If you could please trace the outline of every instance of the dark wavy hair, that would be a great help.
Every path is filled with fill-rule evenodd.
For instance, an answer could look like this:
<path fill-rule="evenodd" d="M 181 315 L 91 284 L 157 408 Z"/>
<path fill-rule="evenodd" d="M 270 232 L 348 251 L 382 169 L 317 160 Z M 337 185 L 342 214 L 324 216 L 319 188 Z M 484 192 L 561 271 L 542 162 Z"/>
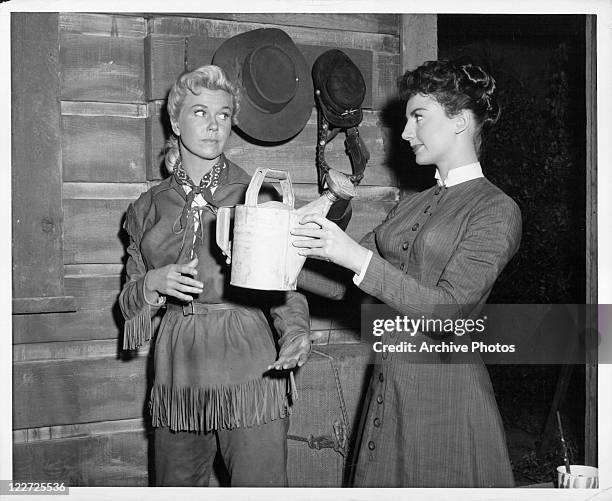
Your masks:
<path fill-rule="evenodd" d="M 481 148 L 483 127 L 487 127 L 496 123 L 499 118 L 501 111 L 496 95 L 496 84 L 494 78 L 479 66 L 474 64 L 468 60 L 463 59 L 452 61 L 442 60 L 426 62 L 413 70 L 406 71 L 398 80 L 399 94 L 401 99 L 407 101 L 414 95 L 419 94 L 427 95 L 438 101 L 449 117 L 455 116 L 462 110 L 471 110 L 476 122 L 475 146 L 479 153 Z"/>

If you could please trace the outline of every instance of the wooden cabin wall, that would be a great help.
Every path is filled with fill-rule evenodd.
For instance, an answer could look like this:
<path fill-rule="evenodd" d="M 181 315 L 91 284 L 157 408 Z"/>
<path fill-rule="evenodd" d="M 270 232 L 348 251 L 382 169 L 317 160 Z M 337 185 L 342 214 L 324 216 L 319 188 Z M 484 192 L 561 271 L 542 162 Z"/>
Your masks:
<path fill-rule="evenodd" d="M 164 100 L 172 82 L 184 70 L 210 63 L 215 49 L 228 37 L 260 27 L 280 27 L 291 36 L 311 64 L 327 48 L 344 49 L 362 70 L 367 82 L 364 119 L 359 130 L 372 156 L 358 192 L 348 233 L 357 239 L 380 221 L 399 197 L 397 177 L 388 164 L 390 130 L 381 122 L 381 113 L 395 94 L 395 82 L 400 70 L 400 33 L 406 16 L 387 14 L 216 14 L 207 16 L 52 13 L 38 15 L 35 29 L 29 17 L 15 19 L 13 37 L 35 40 L 42 24 L 52 34 L 45 41 L 54 58 L 45 57 L 58 83 L 46 91 L 56 117 L 49 121 L 60 169 L 46 186 L 48 196 L 55 197 L 63 219 L 60 243 L 45 253 L 60 262 L 56 291 L 46 295 L 68 298 L 61 308 L 23 307 L 13 310 L 13 367 L 14 481 L 64 481 L 74 486 L 143 486 L 148 484 L 150 433 L 146 425 L 146 402 L 152 367 L 147 346 L 128 354 L 121 352 L 121 316 L 116 303 L 123 281 L 126 235 L 121 229 L 127 205 L 164 175 L 160 153 L 165 138 L 163 118 Z M 285 144 L 269 147 L 253 145 L 234 133 L 227 146 L 227 156 L 251 173 L 261 164 L 291 171 L 297 198 L 313 200 L 317 195 L 315 162 L 316 116 L 315 109 L 303 131 Z M 320 348 L 358 342 L 359 315 L 354 306 L 313 301 L 312 329 L 318 334 Z M 344 363 L 343 376 L 358 383 L 364 377 L 366 354 L 353 348 L 339 351 L 350 359 Z M 331 167 L 350 172 L 341 137 L 328 146 L 326 157 Z M 15 263 L 25 277 L 41 265 L 42 256 L 29 264 L 17 254 Z M 19 66 L 18 57 L 32 57 L 26 44 L 13 51 L 13 67 Z M 346 403 L 354 414 L 360 394 L 350 394 Z M 26 66 L 21 77 L 26 81 L 37 69 Z M 27 198 L 15 202 L 24 213 L 31 202 Z M 17 241 L 28 232 L 14 228 Z M 25 189 L 14 182 L 13 190 Z M 16 290 L 15 306 L 21 298 Z M 12 16 L 33 16 L 24 12 Z M 359 362 L 351 366 L 350 356 Z"/>

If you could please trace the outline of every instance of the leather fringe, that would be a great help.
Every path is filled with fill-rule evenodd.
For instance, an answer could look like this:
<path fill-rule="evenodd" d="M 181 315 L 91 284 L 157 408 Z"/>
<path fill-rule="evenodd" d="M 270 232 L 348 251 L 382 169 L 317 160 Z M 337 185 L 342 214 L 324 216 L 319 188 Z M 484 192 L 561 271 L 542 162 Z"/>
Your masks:
<path fill-rule="evenodd" d="M 287 396 L 289 392 L 287 378 L 264 378 L 240 384 L 201 388 L 194 387 L 172 388 L 162 385 L 156 385 L 152 388 L 150 405 L 153 427 L 168 427 L 174 431 L 201 431 L 205 432 L 216 429 L 231 429 L 259 425 L 270 421 L 288 416 L 290 412 Z"/>
<path fill-rule="evenodd" d="M 152 333 L 153 329 L 151 319 L 151 313 L 149 305 L 144 306 L 137 316 L 125 321 L 123 339 L 123 350 L 132 350 L 137 348 L 152 338 Z"/>

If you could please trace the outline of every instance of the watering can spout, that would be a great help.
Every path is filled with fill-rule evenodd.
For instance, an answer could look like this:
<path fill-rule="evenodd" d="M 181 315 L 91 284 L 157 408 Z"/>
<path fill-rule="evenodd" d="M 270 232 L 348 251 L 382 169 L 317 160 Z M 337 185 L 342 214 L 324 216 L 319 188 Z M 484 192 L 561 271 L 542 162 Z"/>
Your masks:
<path fill-rule="evenodd" d="M 270 169 L 257 169 L 247 190 L 245 205 L 235 207 L 233 246 L 229 240 L 230 222 L 230 208 L 220 208 L 217 217 L 216 240 L 218 245 L 227 256 L 231 256 L 232 267 L 230 284 L 237 286 L 263 290 L 295 290 L 297 286 L 297 278 L 305 262 L 305 256 L 298 255 L 298 249 L 292 245 L 296 238 L 290 234 L 290 229 L 299 225 L 302 217 L 307 214 L 327 215 L 333 203 L 340 199 L 348 200 L 354 196 L 354 187 L 347 175 L 330 169 L 327 179 L 327 188 L 320 197 L 297 210 L 293 208 L 294 200 L 289 173 Z M 257 195 L 265 176 L 280 180 L 283 193 L 283 203 L 273 201 L 257 204 Z"/>

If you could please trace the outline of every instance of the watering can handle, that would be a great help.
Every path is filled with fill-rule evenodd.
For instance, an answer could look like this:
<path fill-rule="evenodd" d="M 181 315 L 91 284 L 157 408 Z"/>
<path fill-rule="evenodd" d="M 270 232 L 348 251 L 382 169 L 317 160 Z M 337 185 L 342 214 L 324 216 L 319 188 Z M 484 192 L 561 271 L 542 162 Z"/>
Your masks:
<path fill-rule="evenodd" d="M 279 180 L 281 186 L 283 201 L 284 204 L 292 208 L 294 207 L 294 195 L 289 172 L 280 170 L 265 168 L 259 168 L 255 171 L 247 190 L 245 200 L 245 205 L 250 206 L 257 206 L 258 202 L 258 197 L 261 186 L 265 178 L 269 178 Z"/>
<path fill-rule="evenodd" d="M 231 259 L 231 247 L 229 239 L 231 216 L 231 207 L 219 207 L 217 212 L 216 229 L 216 243 L 226 256 Z"/>

